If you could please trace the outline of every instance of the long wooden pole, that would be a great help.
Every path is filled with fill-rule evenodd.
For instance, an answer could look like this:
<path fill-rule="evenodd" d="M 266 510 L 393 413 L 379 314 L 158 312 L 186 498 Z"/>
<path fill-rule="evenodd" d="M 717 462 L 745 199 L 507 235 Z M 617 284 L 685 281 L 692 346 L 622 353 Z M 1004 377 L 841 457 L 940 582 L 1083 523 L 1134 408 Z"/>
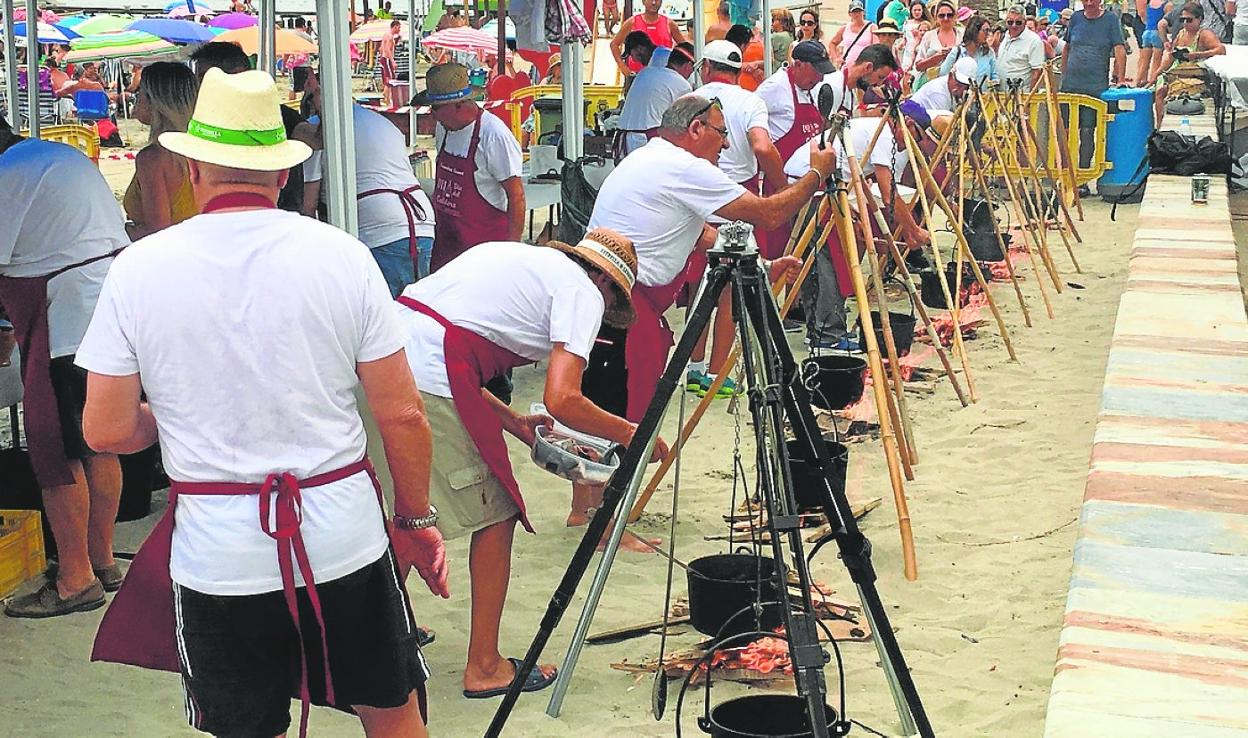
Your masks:
<path fill-rule="evenodd" d="M 1050 110 L 1050 118 L 1059 156 L 1059 166 L 1064 169 L 1074 204 L 1078 212 L 1079 220 L 1084 221 L 1084 214 L 1079 193 L 1074 157 L 1071 156 L 1065 121 L 1060 114 L 1060 104 L 1057 100 L 1055 86 L 1055 79 L 1051 64 L 1045 66 L 1043 74 L 1045 81 L 1046 94 Z M 1082 242 L 1081 237 L 1076 233 L 1077 239 Z"/>
<path fill-rule="evenodd" d="M 1028 115 L 1020 113 L 1020 132 L 1030 149 L 1036 151 L 1036 160 L 1040 161 L 1046 177 L 1053 185 L 1053 190 L 1058 207 L 1065 219 L 1065 223 L 1054 213 L 1054 218 L 1065 247 L 1077 273 L 1083 273 L 1067 236 L 1067 228 L 1073 228 L 1073 219 L 1067 207 L 1060 182 L 1055 176 L 1045 156 L 1040 156 L 1038 141 Z M 1015 95 L 1019 97 L 1018 104 L 1020 111 L 1028 110 L 1029 106 L 1022 102 L 1020 94 L 1016 90 Z M 1048 217 L 1047 210 L 1049 205 L 1045 201 L 1042 216 L 1047 226 Z M 1037 186 L 1043 194 L 1038 172 L 1037 174 Z"/>
<path fill-rule="evenodd" d="M 1011 152 L 1018 170 L 1026 204 L 1037 232 L 1040 236 L 1039 253 L 1050 274 L 1054 287 L 1059 294 L 1063 291 L 1063 285 L 1048 245 L 1048 223 L 1043 200 L 1043 189 L 1038 177 L 1031 168 L 1023 166 L 1023 159 L 1027 156 L 1026 141 L 1021 132 L 1021 123 L 1018 119 L 1017 102 L 1012 98 L 1007 98 L 1007 120 L 1015 130 L 1019 131 L 1016 150 L 1012 148 Z"/>
<path fill-rule="evenodd" d="M 1027 328 L 1032 326 L 1029 310 L 1021 288 L 1020 283 L 1011 261 L 1008 247 L 1001 232 L 1001 228 L 995 212 L 995 203 L 989 187 L 983 173 L 983 168 L 974 147 L 970 147 L 968 151 L 971 167 L 977 184 L 984 197 L 991 225 L 999 247 L 1003 255 L 1005 265 L 1018 300 Z M 1026 236 L 1023 232 L 1024 244 Z"/>

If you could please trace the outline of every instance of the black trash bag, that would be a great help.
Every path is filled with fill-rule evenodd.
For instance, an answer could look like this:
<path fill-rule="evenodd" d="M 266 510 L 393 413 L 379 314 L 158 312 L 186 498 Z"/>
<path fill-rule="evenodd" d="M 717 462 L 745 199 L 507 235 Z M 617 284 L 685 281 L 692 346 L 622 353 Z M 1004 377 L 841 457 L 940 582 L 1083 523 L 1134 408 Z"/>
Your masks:
<path fill-rule="evenodd" d="M 574 162 L 565 162 L 561 178 L 561 200 L 562 210 L 558 233 L 558 239 L 566 243 L 576 244 L 584 237 L 598 192 L 585 175 L 586 166 L 605 166 L 605 160 L 600 157 L 584 157 Z"/>
<path fill-rule="evenodd" d="M 1218 142 L 1207 136 L 1200 138 L 1184 135 L 1174 131 L 1157 131 L 1150 136 L 1148 142 L 1149 165 L 1151 173 L 1172 174 L 1187 176 L 1198 173 L 1215 174 L 1229 174 L 1232 160 L 1226 144 Z"/>

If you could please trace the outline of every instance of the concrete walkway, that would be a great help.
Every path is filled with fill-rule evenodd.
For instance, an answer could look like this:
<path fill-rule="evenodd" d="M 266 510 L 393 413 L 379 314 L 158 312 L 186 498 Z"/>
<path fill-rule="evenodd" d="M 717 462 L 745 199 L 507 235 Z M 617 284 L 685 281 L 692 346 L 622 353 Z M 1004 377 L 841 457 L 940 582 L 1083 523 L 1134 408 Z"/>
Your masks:
<path fill-rule="evenodd" d="M 1045 733 L 1050 738 L 1105 736 L 1248 736 L 1248 327 L 1240 290 L 1224 180 L 1214 176 L 1208 205 L 1191 204 L 1188 178 L 1152 176 L 1141 208 L 1126 290 L 1121 298 L 1102 396 Z"/>

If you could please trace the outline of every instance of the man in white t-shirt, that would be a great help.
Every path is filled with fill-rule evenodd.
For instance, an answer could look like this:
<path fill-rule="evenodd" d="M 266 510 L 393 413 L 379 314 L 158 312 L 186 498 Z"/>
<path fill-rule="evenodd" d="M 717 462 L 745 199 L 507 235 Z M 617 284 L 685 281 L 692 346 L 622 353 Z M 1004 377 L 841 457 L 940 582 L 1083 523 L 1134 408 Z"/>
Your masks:
<path fill-rule="evenodd" d="M 750 222 L 757 229 L 775 228 L 793 215 L 807 201 L 834 167 L 835 156 L 831 149 L 811 152 L 812 172 L 775 196 L 760 197 L 734 182 L 714 164 L 727 144 L 727 130 L 723 112 L 711 101 L 693 93 L 679 98 L 663 116 L 659 136 L 631 154 L 608 176 L 598 194 L 588 226 L 609 228 L 632 240 L 638 259 L 638 279 L 633 291 L 633 302 L 638 318 L 623 340 L 617 336 L 613 349 L 599 343 L 595 351 L 619 351 L 621 340 L 627 369 L 626 394 L 616 381 L 603 381 L 593 373 L 608 361 L 592 360 L 586 380 L 587 394 L 601 406 L 618 409 L 631 421 L 639 421 L 649 403 L 671 347 L 673 335 L 661 318 L 682 288 L 701 279 L 705 264 L 705 250 L 715 242 L 715 231 L 706 224 L 709 217 Z M 793 256 L 772 262 L 772 276 L 777 277 L 800 264 Z"/>
<path fill-rule="evenodd" d="M 685 41 L 674 48 L 664 65 L 649 64 L 639 72 L 633 80 L 617 120 L 618 128 L 612 147 L 616 163 L 656 135 L 659 123 L 663 114 L 677 98 L 692 91 L 688 78 L 692 74 L 694 62 L 694 52 L 692 44 Z"/>
<path fill-rule="evenodd" d="M 438 446 L 432 465 L 430 495 L 440 514 L 439 527 L 448 539 L 471 535 L 469 562 L 472 592 L 469 646 L 463 680 L 464 697 L 485 698 L 504 693 L 516 676 L 516 659 L 504 658 L 499 649 L 499 627 L 511 576 L 510 557 L 516 521 L 532 532 L 507 454 L 504 430 L 532 447 L 537 426 L 553 427 L 554 419 L 574 430 L 629 445 L 637 426 L 596 406 L 581 394 L 581 377 L 602 322 L 625 328 L 632 320 L 631 294 L 636 258 L 629 240 L 605 230 L 590 231 L 576 247 L 552 241 L 549 249 L 516 242 L 490 242 L 473 247 L 427 279 L 407 288 L 394 308 L 405 337 L 406 356 L 419 386 Z M 501 365 L 516 365 L 548 361 L 543 399 L 550 416 L 539 414 L 520 416 L 482 390 L 483 381 Z M 553 682 L 556 671 L 549 664 L 529 674 L 524 691 L 538 691 Z"/>
<path fill-rule="evenodd" d="M 457 63 L 435 65 L 426 73 L 427 89 L 417 94 L 413 105 L 430 105 L 435 120 L 436 168 L 433 208 L 437 214 L 433 252 L 430 267 L 431 274 L 468 248 L 487 241 L 521 240 L 526 211 L 525 195 L 521 177 L 522 155 L 517 141 L 507 126 L 496 116 L 485 112 L 475 101 L 475 95 L 469 83 L 467 69 Z"/>
<path fill-rule="evenodd" d="M 934 121 L 940 116 L 952 115 L 962 98 L 973 81 L 977 66 L 975 59 L 964 56 L 955 62 L 950 73 L 932 80 L 924 85 L 910 97 L 911 101 L 923 107 Z"/>
<path fill-rule="evenodd" d="M 308 157 L 308 146 L 275 134 L 261 142 L 255 133 L 281 130 L 278 91 L 271 77 L 257 70 L 228 75 L 215 68 L 206 74 L 187 133 L 162 133 L 160 145 L 188 159 L 191 184 L 203 214 L 137 242 L 113 263 L 76 361 L 90 373 L 83 432 L 93 448 L 129 452 L 159 440 L 171 484 L 171 507 L 138 553 L 99 630 L 92 658 L 181 672 L 192 726 L 217 735 L 281 735 L 289 728 L 291 684 L 306 707 L 310 702 L 352 708 L 367 730 L 426 736 L 417 697 L 428 674 L 402 583 L 411 564 L 436 594 L 449 596 L 442 542 L 428 497 L 431 434 L 405 356 L 390 296 L 380 271 L 362 243 L 329 225 L 273 208 L 287 169 Z M 395 513 L 388 522 L 365 454 L 366 441 L 354 390 L 359 383 L 377 421 L 395 486 Z"/>
<path fill-rule="evenodd" d="M 1026 28 L 1026 15 L 1022 6 L 1013 6 L 1008 11 L 1005 18 L 1006 32 L 997 49 L 997 68 L 1004 85 L 1008 88 L 1008 82 L 1021 83 L 1025 89 L 1031 89 L 1037 81 L 1046 61 L 1045 43 L 1036 33 Z"/>
<path fill-rule="evenodd" d="M 397 296 L 407 285 L 428 274 L 434 238 L 435 218 L 432 205 L 412 171 L 403 134 L 379 113 L 354 104 L 352 110 L 354 137 L 358 224 L 359 238 L 367 246 L 380 267 L 392 295 Z M 304 214 L 315 215 L 323 173 L 323 152 L 318 150 L 312 153 L 304 167 L 305 195 Z M 319 112 L 320 98 L 318 93 L 315 104 Z"/>
<path fill-rule="evenodd" d="M 783 164 L 770 137 L 767 106 L 758 95 L 739 86 L 738 79 L 742 63 L 742 53 L 736 45 L 725 40 L 711 41 L 704 47 L 699 71 L 703 84 L 694 93 L 709 100 L 718 99 L 725 119 L 727 132 L 727 145 L 718 158 L 718 165 L 730 179 L 754 193 L 758 192 L 758 180 L 760 173 L 779 181 L 782 177 Z"/>
<path fill-rule="evenodd" d="M 58 572 L 34 593 L 11 600 L 5 610 L 10 616 L 47 617 L 102 607 L 106 591 L 116 591 L 123 577 L 112 556 L 112 541 L 121 488 L 120 468 L 115 454 L 92 452 L 82 437 L 81 413 L 86 391 L 86 375 L 72 363 L 97 301 L 112 255 L 129 244 L 120 207 L 97 167 L 77 149 L 58 143 L 20 137 L 0 115 L 0 304 L 11 320 L 22 363 L 24 419 L 29 452 L 59 554 Z M 0 341 L 0 366 L 9 364 L 13 344 Z"/>

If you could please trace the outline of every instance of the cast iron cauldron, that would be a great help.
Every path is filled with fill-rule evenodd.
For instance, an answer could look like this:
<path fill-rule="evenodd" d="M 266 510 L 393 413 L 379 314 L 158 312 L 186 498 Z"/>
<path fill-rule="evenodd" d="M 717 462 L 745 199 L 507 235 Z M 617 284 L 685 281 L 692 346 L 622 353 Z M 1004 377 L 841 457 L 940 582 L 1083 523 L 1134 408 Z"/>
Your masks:
<path fill-rule="evenodd" d="M 839 410 L 856 403 L 862 396 L 864 389 L 864 374 L 867 363 L 860 357 L 844 355 L 825 355 L 808 358 L 802 362 L 801 373 L 803 383 L 810 393 L 812 404 L 826 410 Z"/>
<path fill-rule="evenodd" d="M 698 558 L 689 563 L 687 575 L 690 620 L 695 629 L 708 636 L 722 638 L 755 630 L 771 630 L 783 622 L 783 613 L 779 605 L 764 606 L 760 623 L 756 623 L 752 611 L 740 612 L 755 602 L 778 602 L 780 598 L 775 582 L 776 564 L 774 559 L 761 557 L 751 554 L 723 554 Z"/>
<path fill-rule="evenodd" d="M 949 307 L 941 288 L 938 276 L 934 269 L 920 271 L 921 283 L 920 295 L 923 304 L 934 309 L 947 310 Z M 957 265 L 953 262 L 945 264 L 945 275 L 949 290 L 951 294 L 956 290 L 957 280 Z M 963 270 L 962 284 L 964 288 L 976 280 L 970 266 L 964 263 Z"/>
<path fill-rule="evenodd" d="M 824 501 L 823 488 L 823 476 L 814 461 L 795 439 L 785 442 L 790 462 L 794 492 L 799 509 L 821 509 Z M 844 492 L 846 480 L 848 449 L 844 444 L 824 438 L 825 448 L 831 459 L 834 492 Z"/>
<path fill-rule="evenodd" d="M 812 735 L 805 699 L 794 695 L 765 694 L 748 696 L 725 701 L 715 706 L 700 727 L 714 738 L 799 738 Z M 837 722 L 837 712 L 833 707 L 825 705 L 825 715 L 829 729 Z"/>
<path fill-rule="evenodd" d="M 912 345 L 916 323 L 916 317 L 912 314 L 893 312 L 889 311 L 890 326 L 894 340 L 896 350 L 899 357 L 907 355 Z M 879 311 L 871 311 L 873 327 L 877 343 L 882 352 L 885 345 L 883 326 Z M 859 335 L 863 334 L 861 320 L 859 320 Z"/>

